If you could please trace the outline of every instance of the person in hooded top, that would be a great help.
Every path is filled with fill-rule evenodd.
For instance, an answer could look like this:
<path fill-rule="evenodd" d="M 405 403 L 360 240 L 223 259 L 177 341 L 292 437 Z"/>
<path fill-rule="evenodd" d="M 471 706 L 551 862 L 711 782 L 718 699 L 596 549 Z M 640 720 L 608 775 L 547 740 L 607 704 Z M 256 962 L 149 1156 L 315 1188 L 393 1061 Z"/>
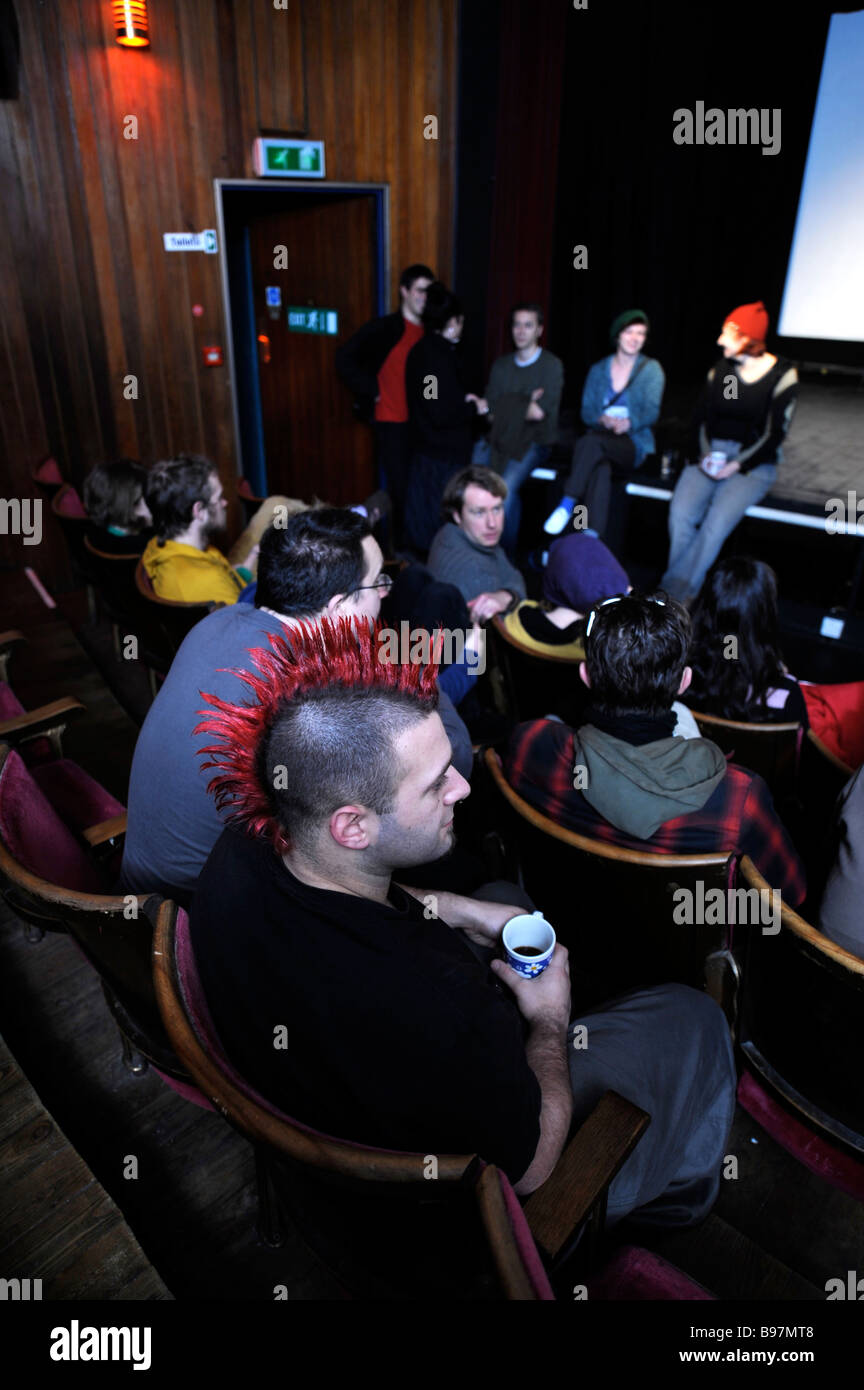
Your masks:
<path fill-rule="evenodd" d="M 675 739 L 673 701 L 687 690 L 692 674 L 686 663 L 690 640 L 690 619 L 683 606 L 666 595 L 631 594 L 607 599 L 590 612 L 585 631 L 585 658 L 579 674 L 591 693 L 591 703 L 578 730 L 551 719 L 520 724 L 511 736 L 504 771 L 511 786 L 537 810 L 577 833 L 632 849 L 670 854 L 745 853 L 790 906 L 799 905 L 806 893 L 805 873 L 786 831 L 775 812 L 770 792 L 761 777 L 729 763 L 717 746 L 705 738 Z"/>
<path fill-rule="evenodd" d="M 543 577 L 543 598 L 539 601 L 525 599 L 504 616 L 502 621 L 508 634 L 541 656 L 564 656 L 580 660 L 585 656 L 582 635 L 585 616 L 596 604 L 611 596 L 627 592 L 631 586 L 626 572 L 602 540 L 586 533 L 574 531 L 559 538 L 551 546 Z"/>

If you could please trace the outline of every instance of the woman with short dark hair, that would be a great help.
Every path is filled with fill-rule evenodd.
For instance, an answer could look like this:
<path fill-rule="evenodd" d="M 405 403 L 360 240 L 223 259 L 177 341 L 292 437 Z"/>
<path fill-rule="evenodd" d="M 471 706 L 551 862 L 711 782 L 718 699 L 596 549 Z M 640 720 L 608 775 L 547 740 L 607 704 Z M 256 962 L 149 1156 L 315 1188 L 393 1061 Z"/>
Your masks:
<path fill-rule="evenodd" d="M 666 377 L 658 361 L 642 353 L 650 327 L 646 314 L 637 308 L 620 313 L 610 327 L 612 354 L 594 363 L 588 373 L 583 391 L 581 413 L 588 430 L 574 445 L 570 472 L 564 484 L 564 496 L 543 526 L 547 534 L 558 535 L 565 529 L 579 501 L 587 508 L 587 524 L 584 519 L 579 529 L 589 528 L 602 538 L 608 525 L 612 478 L 629 475 L 655 447 L 652 427 L 659 414 Z"/>
<path fill-rule="evenodd" d="M 488 414 L 486 401 L 466 391 L 459 348 L 464 322 L 461 301 L 438 280 L 428 287 L 423 315 L 424 337 L 411 349 L 406 362 L 406 392 L 414 439 L 407 491 L 405 525 L 408 542 L 419 551 L 426 552 L 438 527 L 442 494 L 449 478 L 470 464 L 473 445 L 472 425 L 478 414 Z"/>
<path fill-rule="evenodd" d="M 152 535 L 152 517 L 144 495 L 149 471 L 139 462 L 128 457 L 94 466 L 84 481 L 84 502 L 89 521 L 88 538 L 97 550 L 110 555 L 141 555 Z"/>

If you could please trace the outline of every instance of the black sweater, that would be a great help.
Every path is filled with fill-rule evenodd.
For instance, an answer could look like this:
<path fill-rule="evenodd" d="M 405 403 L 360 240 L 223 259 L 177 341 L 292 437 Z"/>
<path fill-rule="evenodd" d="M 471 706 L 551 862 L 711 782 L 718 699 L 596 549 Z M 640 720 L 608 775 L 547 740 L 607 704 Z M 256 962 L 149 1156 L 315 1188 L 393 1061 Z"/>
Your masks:
<path fill-rule="evenodd" d="M 710 369 L 696 408 L 694 423 L 698 436 L 699 459 L 710 451 L 711 439 L 737 441 L 742 446 L 738 455 L 741 473 L 747 473 L 762 463 L 777 463 L 778 451 L 788 431 L 797 402 L 798 379 L 793 363 L 779 357 L 774 366 L 760 380 L 747 384 L 738 374 L 733 361 L 722 360 Z M 727 400 L 731 386 L 730 377 L 735 377 L 737 395 Z"/>
<path fill-rule="evenodd" d="M 415 449 L 421 454 L 462 466 L 469 465 L 472 448 L 472 423 L 476 416 L 474 403 L 464 401 L 467 388 L 464 382 L 458 344 L 452 344 L 440 334 L 428 331 L 412 349 L 406 361 L 406 391 Z"/>

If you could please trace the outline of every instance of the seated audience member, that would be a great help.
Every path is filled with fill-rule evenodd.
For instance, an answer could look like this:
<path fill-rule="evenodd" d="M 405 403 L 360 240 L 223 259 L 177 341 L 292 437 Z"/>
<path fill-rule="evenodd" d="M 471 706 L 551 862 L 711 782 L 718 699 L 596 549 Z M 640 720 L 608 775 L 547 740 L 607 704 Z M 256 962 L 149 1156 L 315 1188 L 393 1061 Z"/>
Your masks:
<path fill-rule="evenodd" d="M 599 538 L 580 532 L 572 532 L 552 542 L 543 576 L 543 597 L 541 601 L 523 600 L 503 618 L 504 627 L 510 635 L 539 655 L 548 656 L 564 656 L 584 660 L 582 636 L 585 615 L 598 603 L 611 596 L 627 592 L 631 587 L 626 573 L 616 558 Z"/>
<path fill-rule="evenodd" d="M 864 900 L 864 767 L 850 779 L 840 795 L 834 815 L 833 837 L 837 847 L 837 856 L 829 873 L 819 912 L 819 925 L 823 933 L 836 944 L 864 959 L 864 912 L 861 905 Z"/>
<path fill-rule="evenodd" d="M 485 639 L 479 625 L 472 622 L 465 600 L 455 586 L 435 580 L 426 567 L 413 562 L 399 570 L 381 608 L 381 620 L 394 629 L 401 631 L 401 624 L 407 623 L 409 633 L 421 629 L 431 635 L 440 628 L 451 635 L 449 651 L 442 649 L 443 660 L 439 666 L 439 687 L 457 707 L 475 686 L 477 676 L 485 666 Z M 452 638 L 461 633 L 462 645 L 457 646 Z"/>
<path fill-rule="evenodd" d="M 706 1215 L 715 1198 L 734 1104 L 735 1073 L 723 1014 L 709 998 L 680 984 L 634 993 L 586 1017 L 590 1047 L 571 1046 L 568 953 L 559 944 L 547 971 L 524 981 L 492 954 L 504 924 L 524 906 L 441 893 L 430 916 L 422 889 L 407 891 L 392 878 L 404 865 L 435 861 L 452 847 L 454 807 L 470 790 L 452 764 L 449 742 L 437 713 L 434 668 L 376 661 L 373 633 L 341 621 L 251 655 L 245 703 L 220 706 L 200 728 L 201 752 L 218 771 L 210 786 L 234 823 L 219 837 L 201 876 L 191 912 L 192 945 L 213 1021 L 231 1062 L 274 1105 L 322 1132 L 360 1143 L 416 1153 L 476 1152 L 503 1168 L 522 1194 L 535 1190 L 553 1171 L 573 1122 L 580 1123 L 609 1086 L 647 1110 L 653 1123 L 609 1190 L 609 1217 L 613 1223 L 637 1208 L 638 1219 L 660 1226 L 692 1224 Z M 287 1021 L 291 1045 L 273 1049 L 274 1027 Z"/>
<path fill-rule="evenodd" d="M 182 455 L 177 459 L 157 464 L 148 477 L 147 499 L 153 518 L 156 534 L 144 551 L 143 562 L 158 597 L 185 602 L 219 602 L 232 605 L 254 576 L 247 564 L 256 560 L 257 545 L 243 558 L 245 566 L 234 568 L 219 549 L 210 543 L 211 536 L 224 530 L 227 504 L 217 471 L 209 461 L 200 456 Z"/>
<path fill-rule="evenodd" d="M 101 552 L 119 556 L 142 555 L 152 535 L 152 517 L 144 496 L 148 473 L 146 468 L 136 460 L 121 458 L 115 461 L 96 465 L 84 479 L 84 503 L 90 523 L 87 534 L 92 545 Z"/>
<path fill-rule="evenodd" d="M 774 486 L 784 441 L 790 427 L 797 403 L 798 375 L 792 362 L 766 351 L 769 316 L 762 301 L 738 306 L 726 319 L 717 342 L 724 355 L 709 371 L 693 417 L 694 459 L 680 473 L 670 504 L 668 521 L 670 546 L 667 568 L 661 582 L 662 588 L 691 606 L 724 543 L 750 507 L 758 503 Z"/>
<path fill-rule="evenodd" d="M 591 365 L 583 390 L 581 414 L 588 431 L 575 443 L 569 475 L 564 482 L 564 497 L 545 523 L 544 531 L 555 536 L 563 531 L 580 500 L 587 508 L 588 524 L 602 537 L 607 531 L 613 477 L 625 477 L 640 466 L 655 446 L 652 428 L 658 417 L 666 378 L 658 360 L 642 355 L 649 328 L 647 316 L 636 308 L 619 315 L 610 327 L 610 341 L 615 352 Z"/>
<path fill-rule="evenodd" d="M 612 596 L 631 592 L 628 575 L 600 538 L 579 532 L 572 532 L 552 542 L 543 579 L 544 598 L 539 603 L 526 599 L 504 617 L 503 623 L 507 633 L 540 656 L 565 656 L 573 660 L 585 660 L 583 634 L 585 617 L 592 608 Z M 685 705 L 676 700 L 671 707 L 677 717 L 673 732 L 675 737 L 700 737 L 698 725 Z"/>
<path fill-rule="evenodd" d="M 692 672 L 686 664 L 691 625 L 685 609 L 675 601 L 635 594 L 607 600 L 589 614 L 580 676 L 591 692 L 591 704 L 578 731 L 547 719 L 521 725 L 514 731 L 505 766 L 508 779 L 517 792 L 548 817 L 579 833 L 634 849 L 680 854 L 738 852 L 749 855 L 768 882 L 794 907 L 805 895 L 804 872 L 763 779 L 727 762 L 717 746 L 704 738 L 674 739 L 673 700 L 687 690 Z M 576 768 L 585 769 L 585 778 L 575 778 Z"/>
<path fill-rule="evenodd" d="M 240 699 L 244 688 L 233 671 L 247 664 L 249 648 L 263 646 L 270 637 L 295 628 L 298 622 L 345 615 L 375 619 L 390 582 L 381 572 L 382 552 L 365 519 L 347 509 L 312 509 L 288 518 L 285 528 L 273 527 L 262 538 L 255 606 L 234 603 L 205 617 L 187 635 L 141 728 L 134 753 L 128 796 L 128 824 L 122 868 L 124 891 L 158 891 L 186 904 L 203 865 L 223 826 L 195 756 L 194 730 L 201 717 L 203 688 L 227 700 Z M 441 705 L 458 768 L 470 774 L 472 754 L 469 733 L 446 696 Z"/>
<path fill-rule="evenodd" d="M 800 722 L 805 730 L 810 726 L 835 755 L 854 768 L 864 762 L 864 682 L 818 685 L 800 681 L 788 673 L 780 655 L 777 581 L 774 571 L 763 561 L 735 555 L 719 561 L 707 577 L 693 611 L 693 634 L 690 661 L 694 674 L 687 700 L 695 709 L 726 718 L 751 722 Z"/>
<path fill-rule="evenodd" d="M 442 506 L 445 523 L 434 537 L 428 559 L 428 568 L 436 579 L 455 585 L 464 596 L 473 620 L 483 621 L 508 610 L 526 596 L 525 580 L 508 558 L 500 543 L 504 522 L 504 502 L 508 490 L 499 476 L 485 467 L 472 465 L 452 478 L 445 489 Z"/>

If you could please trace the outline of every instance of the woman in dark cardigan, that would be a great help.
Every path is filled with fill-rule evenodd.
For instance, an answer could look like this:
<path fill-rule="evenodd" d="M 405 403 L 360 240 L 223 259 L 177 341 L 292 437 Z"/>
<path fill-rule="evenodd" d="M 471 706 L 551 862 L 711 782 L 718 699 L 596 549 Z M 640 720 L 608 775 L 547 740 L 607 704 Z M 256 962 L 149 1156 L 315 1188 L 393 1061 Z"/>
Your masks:
<path fill-rule="evenodd" d="M 465 389 L 459 347 L 464 321 L 461 302 L 440 281 L 429 285 L 423 317 L 425 334 L 408 355 L 406 366 L 406 391 L 413 437 L 413 453 L 409 472 L 405 524 L 408 543 L 419 551 L 426 552 L 440 523 L 441 500 L 448 479 L 470 463 L 473 444 L 473 423 L 478 414 L 488 414 L 487 402 Z"/>

